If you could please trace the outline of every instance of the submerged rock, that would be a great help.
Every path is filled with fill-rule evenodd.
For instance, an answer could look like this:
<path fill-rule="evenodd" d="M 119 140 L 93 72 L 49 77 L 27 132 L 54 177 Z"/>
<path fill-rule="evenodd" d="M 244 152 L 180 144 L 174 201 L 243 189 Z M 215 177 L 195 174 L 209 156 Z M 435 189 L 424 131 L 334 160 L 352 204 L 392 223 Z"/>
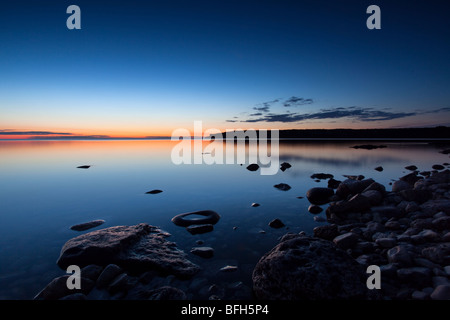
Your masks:
<path fill-rule="evenodd" d="M 104 221 L 106 220 L 95 220 L 88 222 L 71 226 L 70 229 L 73 230 L 78 231 L 82 231 L 90 229 L 98 226 L 106 222 Z"/>
<path fill-rule="evenodd" d="M 164 234 L 157 228 L 144 223 L 131 226 L 119 226 L 93 231 L 68 240 L 63 247 L 57 262 L 60 267 L 64 269 L 73 264 L 82 267 L 92 264 L 103 266 L 110 264 L 116 264 L 126 270 L 137 272 L 151 270 L 155 270 L 164 274 L 173 274 L 180 277 L 186 278 L 191 277 L 200 270 L 199 266 L 186 259 L 186 254 L 177 248 L 175 243 L 166 240 Z"/>
<path fill-rule="evenodd" d="M 283 183 L 279 183 L 281 184 L 277 184 L 273 186 L 278 189 L 283 191 L 287 191 L 291 189 L 291 187 L 287 184 Z"/>
<path fill-rule="evenodd" d="M 193 235 L 197 234 L 201 234 L 213 231 L 214 228 L 212 224 L 203 224 L 199 225 L 191 225 L 186 228 L 187 231 Z"/>
<path fill-rule="evenodd" d="M 193 247 L 190 252 L 193 254 L 194 254 L 203 258 L 209 258 L 213 257 L 214 253 L 214 249 L 210 247 Z"/>

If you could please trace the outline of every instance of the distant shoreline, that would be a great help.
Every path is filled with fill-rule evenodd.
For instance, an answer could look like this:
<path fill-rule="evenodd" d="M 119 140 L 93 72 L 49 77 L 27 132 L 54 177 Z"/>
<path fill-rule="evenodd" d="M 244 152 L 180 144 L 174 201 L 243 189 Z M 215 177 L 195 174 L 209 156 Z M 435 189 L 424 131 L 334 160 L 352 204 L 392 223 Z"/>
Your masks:
<path fill-rule="evenodd" d="M 295 129 L 279 130 L 279 140 L 282 141 L 423 141 L 427 142 L 434 141 L 450 141 L 450 127 L 442 126 L 430 128 L 408 128 L 386 129 Z M 35 136 L 27 138 L 17 139 L 0 139 L 0 141 L 63 141 L 68 140 L 73 141 L 77 140 L 82 141 L 86 140 L 93 141 L 128 140 L 172 140 L 170 136 L 149 136 L 140 138 L 122 137 L 97 137 L 87 136 L 85 137 L 79 136 Z M 227 132 L 221 132 L 223 140 L 237 139 L 241 140 L 245 139 L 246 134 L 246 130 L 239 129 L 231 132 L 227 138 Z M 191 140 L 203 139 L 203 137 L 190 136 Z M 268 135 L 268 139 L 270 139 L 271 130 L 267 130 Z M 259 135 L 259 130 L 255 130 L 257 138 Z M 217 136 L 220 134 L 211 134 L 207 139 L 212 136 Z"/>

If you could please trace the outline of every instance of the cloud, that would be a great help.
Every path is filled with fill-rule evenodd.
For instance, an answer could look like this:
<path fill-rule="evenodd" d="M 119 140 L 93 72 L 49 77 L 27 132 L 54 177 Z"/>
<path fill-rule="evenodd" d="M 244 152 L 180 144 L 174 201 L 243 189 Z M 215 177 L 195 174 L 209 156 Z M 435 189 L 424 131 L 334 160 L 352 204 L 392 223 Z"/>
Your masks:
<path fill-rule="evenodd" d="M 365 108 L 352 106 L 346 108 L 342 107 L 325 109 L 322 109 L 317 112 L 311 113 L 287 113 L 275 114 L 271 113 L 259 118 L 242 120 L 242 122 L 281 122 L 288 123 L 299 122 L 309 120 L 329 120 L 347 118 L 358 121 L 370 122 L 373 121 L 384 121 L 417 115 L 417 112 L 397 112 L 376 110 L 373 108 Z"/>
<path fill-rule="evenodd" d="M 428 114 L 433 113 L 448 112 L 450 111 L 450 107 L 444 107 L 442 108 L 441 108 L 433 110 L 425 111 L 421 113 Z"/>
<path fill-rule="evenodd" d="M 61 135 L 68 136 L 73 134 L 71 133 L 52 132 L 50 131 L 17 131 L 9 129 L 0 129 L 0 135 L 33 135 L 38 136 L 57 135 Z"/>
<path fill-rule="evenodd" d="M 259 104 L 254 107 L 253 106 L 253 110 L 259 111 L 262 112 L 269 112 L 271 106 L 278 103 L 281 100 L 279 99 L 275 99 L 275 100 L 264 102 Z"/>
<path fill-rule="evenodd" d="M 28 138 L 31 139 L 37 139 L 41 140 L 46 139 L 52 140 L 50 139 L 68 139 L 66 140 L 75 139 L 75 140 L 82 139 L 112 139 L 110 136 L 106 135 L 76 135 L 78 136 L 71 135 L 67 136 L 67 135 L 60 136 L 62 135 L 57 135 L 53 136 L 35 136 Z"/>
<path fill-rule="evenodd" d="M 308 98 L 309 99 L 307 99 L 300 97 L 292 96 L 292 97 L 288 99 L 283 102 L 283 106 L 286 107 L 295 106 L 308 105 L 313 103 L 313 100 Z"/>

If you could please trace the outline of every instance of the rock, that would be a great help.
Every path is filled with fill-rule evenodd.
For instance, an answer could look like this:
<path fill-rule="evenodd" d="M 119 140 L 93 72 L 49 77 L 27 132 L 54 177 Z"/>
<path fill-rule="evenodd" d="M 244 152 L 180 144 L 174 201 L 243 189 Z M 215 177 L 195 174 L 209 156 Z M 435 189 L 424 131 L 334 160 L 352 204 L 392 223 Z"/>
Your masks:
<path fill-rule="evenodd" d="M 164 191 L 157 189 L 152 190 L 145 193 L 147 194 L 158 194 L 163 192 Z"/>
<path fill-rule="evenodd" d="M 87 296 L 82 293 L 75 293 L 63 297 L 58 300 L 74 300 L 72 301 L 81 300 L 87 300 Z"/>
<path fill-rule="evenodd" d="M 352 232 L 350 232 L 340 235 L 333 239 L 334 244 L 339 248 L 345 250 L 351 248 L 355 246 L 359 238 L 360 237 L 356 234 Z"/>
<path fill-rule="evenodd" d="M 156 270 L 165 274 L 173 274 L 180 277 L 191 277 L 198 272 L 200 268 L 185 258 L 186 254 L 177 248 L 175 243 L 170 242 L 166 240 L 164 234 L 157 228 L 144 223 L 132 226 L 119 226 L 93 231 L 68 240 L 63 247 L 59 258 L 57 262 L 60 267 L 64 269 L 73 264 L 82 267 L 92 264 L 103 266 L 110 264 L 116 264 L 124 269 L 136 272 L 150 270 Z"/>
<path fill-rule="evenodd" d="M 351 179 L 347 179 L 342 182 L 339 185 L 336 191 L 336 193 L 339 197 L 343 199 L 347 198 L 348 195 L 354 195 L 362 192 L 373 183 L 376 182 L 372 179 L 358 180 Z"/>
<path fill-rule="evenodd" d="M 446 267 L 445 265 L 444 270 L 448 277 L 449 275 L 450 277 L 450 265 L 447 266 Z"/>
<path fill-rule="evenodd" d="M 308 207 L 308 211 L 313 214 L 317 214 L 323 211 L 323 209 L 319 206 L 315 205 L 311 205 Z"/>
<path fill-rule="evenodd" d="M 283 222 L 279 219 L 277 218 L 275 219 L 271 221 L 270 221 L 268 225 L 273 228 L 281 228 L 285 226 Z"/>
<path fill-rule="evenodd" d="M 103 267 L 97 265 L 91 264 L 81 269 L 81 274 L 82 276 L 95 282 L 98 278 L 101 273 L 102 273 L 103 269 Z"/>
<path fill-rule="evenodd" d="M 415 284 L 421 287 L 428 286 L 431 282 L 431 270 L 427 268 L 423 267 L 411 267 L 407 268 L 402 268 L 397 270 L 397 276 L 399 280 L 405 283 L 410 283 Z"/>
<path fill-rule="evenodd" d="M 442 170 L 446 168 L 444 166 L 439 164 L 436 164 L 432 166 L 432 169 L 437 170 Z"/>
<path fill-rule="evenodd" d="M 434 200 L 429 200 L 421 205 L 420 206 L 421 210 L 426 213 L 428 213 L 431 215 L 433 215 L 441 211 L 445 212 L 446 214 L 450 215 L 450 199 L 438 199 Z"/>
<path fill-rule="evenodd" d="M 422 171 L 418 173 L 421 175 L 427 177 L 431 175 L 431 172 L 429 171 Z"/>
<path fill-rule="evenodd" d="M 82 169 L 87 169 L 91 167 L 90 165 L 80 165 L 82 166 L 78 166 L 77 168 Z"/>
<path fill-rule="evenodd" d="M 315 179 L 323 180 L 330 179 L 334 178 L 335 177 L 331 174 L 321 173 L 314 173 L 314 174 L 310 176 L 312 177 L 310 178 Z"/>
<path fill-rule="evenodd" d="M 328 181 L 327 187 L 333 189 L 337 189 L 339 185 L 342 182 L 333 178 L 330 179 Z"/>
<path fill-rule="evenodd" d="M 78 231 L 82 231 L 90 229 L 98 226 L 106 222 L 104 221 L 106 220 L 95 220 L 88 222 L 71 226 L 70 229 L 73 230 Z"/>
<path fill-rule="evenodd" d="M 412 189 L 413 187 L 412 185 L 407 182 L 400 180 L 398 180 L 394 182 L 392 186 L 392 191 L 395 192 L 399 192 L 403 190 Z"/>
<path fill-rule="evenodd" d="M 374 169 L 375 170 L 381 172 L 384 170 L 382 166 L 379 166 Z"/>
<path fill-rule="evenodd" d="M 258 203 L 253 203 L 252 202 L 251 207 L 258 207 L 261 205 Z"/>
<path fill-rule="evenodd" d="M 364 193 L 368 191 L 373 190 L 377 191 L 381 194 L 384 195 L 386 193 L 386 189 L 385 186 L 377 182 L 373 182 L 362 191 L 362 193 Z"/>
<path fill-rule="evenodd" d="M 339 235 L 338 226 L 335 224 L 331 224 L 329 225 L 319 226 L 314 228 L 313 231 L 315 237 L 327 240 L 332 240 L 338 236 Z"/>
<path fill-rule="evenodd" d="M 214 253 L 214 249 L 210 247 L 193 247 L 190 252 L 193 254 L 194 254 L 203 258 L 209 258 L 213 257 Z"/>
<path fill-rule="evenodd" d="M 432 198 L 433 195 L 431 191 L 427 190 L 406 189 L 404 189 L 399 192 L 399 193 L 403 198 L 404 199 L 408 201 L 413 201 L 419 203 L 417 204 L 421 204 L 427 201 Z"/>
<path fill-rule="evenodd" d="M 436 300 L 450 300 L 450 285 L 440 285 L 436 287 L 430 296 L 431 299 Z"/>
<path fill-rule="evenodd" d="M 397 264 L 401 266 L 408 266 L 412 265 L 413 261 L 413 257 L 414 255 L 412 246 L 408 244 L 401 244 L 392 248 L 387 251 L 387 258 L 389 263 L 393 263 Z"/>
<path fill-rule="evenodd" d="M 179 226 L 187 227 L 191 225 L 195 225 L 210 224 L 214 225 L 220 220 L 220 216 L 217 212 L 210 210 L 202 210 L 193 212 L 183 213 L 173 217 L 171 221 L 176 225 Z M 200 218 L 195 216 L 202 216 Z"/>
<path fill-rule="evenodd" d="M 420 180 L 424 178 L 417 176 L 417 174 L 416 172 L 412 172 L 412 173 L 405 175 L 398 180 L 406 182 L 411 185 L 414 186 L 415 183 Z"/>
<path fill-rule="evenodd" d="M 42 290 L 34 297 L 34 300 L 56 300 L 72 294 L 79 293 L 86 295 L 91 291 L 94 286 L 94 282 L 93 281 L 83 277 L 80 278 L 80 289 L 69 289 L 67 285 L 67 281 L 71 275 L 63 275 L 65 276 L 58 277 L 54 279 Z"/>
<path fill-rule="evenodd" d="M 422 291 L 416 290 L 412 293 L 412 294 L 411 298 L 414 300 L 426 300 L 430 295 L 431 294 Z"/>
<path fill-rule="evenodd" d="M 280 169 L 280 170 L 284 172 L 286 169 L 291 168 L 291 164 L 287 163 L 288 162 L 283 162 L 282 164 L 281 162 Z"/>
<path fill-rule="evenodd" d="M 402 216 L 402 212 L 399 208 L 392 206 L 376 206 L 378 207 L 373 207 L 371 208 L 371 212 L 375 215 L 377 215 L 383 218 L 391 219 L 392 218 L 399 218 Z"/>
<path fill-rule="evenodd" d="M 238 266 L 228 265 L 223 267 L 218 271 L 223 272 L 234 272 L 238 270 Z"/>
<path fill-rule="evenodd" d="M 193 235 L 197 234 L 201 234 L 213 231 L 214 228 L 212 224 L 201 224 L 197 225 L 191 225 L 186 228 L 187 231 Z"/>
<path fill-rule="evenodd" d="M 259 165 L 257 164 L 251 164 L 247 166 L 246 169 L 250 171 L 257 171 L 259 169 Z"/>
<path fill-rule="evenodd" d="M 319 222 L 326 222 L 326 219 L 320 216 L 314 216 L 314 221 Z"/>
<path fill-rule="evenodd" d="M 365 269 L 345 252 L 335 247 L 328 241 L 306 236 L 296 235 L 281 242 L 261 258 L 254 269 L 252 277 L 255 296 L 259 299 L 269 300 L 286 300 L 290 301 L 305 300 L 360 299 L 365 298 L 367 293 Z"/>
<path fill-rule="evenodd" d="M 377 238 L 375 242 L 378 245 L 383 248 L 390 248 L 394 247 L 397 243 L 397 240 L 394 238 Z"/>
<path fill-rule="evenodd" d="M 96 286 L 101 289 L 106 287 L 111 283 L 113 279 L 117 277 L 118 275 L 123 273 L 123 269 L 118 266 L 114 264 L 109 264 L 109 265 L 105 267 L 103 271 L 99 276 L 96 283 Z"/>
<path fill-rule="evenodd" d="M 119 292 L 123 292 L 125 293 L 131 288 L 132 282 L 130 278 L 126 273 L 121 273 L 123 274 L 118 275 L 110 284 L 108 287 L 108 292 L 113 295 Z"/>
<path fill-rule="evenodd" d="M 410 166 L 406 166 L 405 169 L 412 171 L 414 171 L 418 169 L 417 166 L 413 165 L 408 165 Z"/>
<path fill-rule="evenodd" d="M 422 256 L 438 264 L 442 265 L 446 265 L 450 264 L 450 243 L 442 243 L 427 247 L 422 249 Z"/>
<path fill-rule="evenodd" d="M 370 206 L 373 206 L 378 205 L 382 202 L 383 198 L 383 196 L 379 191 L 375 190 L 369 190 L 364 192 L 360 194 L 365 197 L 369 200 Z"/>
<path fill-rule="evenodd" d="M 385 223 L 385 227 L 388 229 L 393 230 L 397 230 L 401 229 L 401 226 L 399 222 L 394 220 L 395 221 L 388 221 Z"/>
<path fill-rule="evenodd" d="M 309 202 L 315 205 L 321 205 L 325 204 L 329 202 L 329 198 L 334 195 L 334 190 L 330 188 L 329 188 L 315 187 L 317 188 L 312 188 L 308 190 L 306 196 Z"/>
<path fill-rule="evenodd" d="M 277 184 L 273 186 L 278 189 L 283 191 L 287 191 L 291 189 L 291 187 L 287 184 L 283 183 L 279 183 L 281 184 Z"/>
<path fill-rule="evenodd" d="M 168 286 L 164 286 L 157 289 L 153 290 L 149 292 L 148 300 L 160 300 L 164 301 L 171 300 L 186 300 L 187 298 L 185 292 L 177 288 L 172 287 Z"/>

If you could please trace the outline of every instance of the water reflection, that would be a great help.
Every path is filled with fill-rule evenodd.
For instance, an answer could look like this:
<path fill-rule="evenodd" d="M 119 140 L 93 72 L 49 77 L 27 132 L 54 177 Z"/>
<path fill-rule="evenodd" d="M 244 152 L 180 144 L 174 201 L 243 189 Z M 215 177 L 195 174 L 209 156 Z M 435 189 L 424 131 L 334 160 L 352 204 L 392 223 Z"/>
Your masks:
<path fill-rule="evenodd" d="M 216 249 L 215 257 L 209 261 L 196 261 L 208 269 L 229 261 L 247 266 L 249 270 L 262 254 L 273 246 L 286 229 L 273 230 L 266 224 L 274 218 L 280 218 L 292 232 L 311 231 L 317 224 L 306 210 L 309 204 L 306 199 L 296 199 L 313 186 L 326 186 L 326 181 L 315 182 L 309 177 L 314 173 L 322 172 L 332 174 L 339 180 L 344 174 L 365 175 L 385 185 L 406 173 L 404 167 L 413 164 L 421 170 L 430 170 L 433 164 L 448 161 L 448 156 L 440 153 L 436 148 L 425 143 L 385 143 L 388 147 L 384 149 L 366 150 L 349 148 L 355 143 L 349 142 L 330 143 L 281 141 L 279 147 L 280 163 L 287 161 L 293 166 L 284 172 L 279 171 L 274 175 L 260 175 L 260 171 L 250 172 L 236 160 L 231 164 L 173 164 L 170 154 L 177 142 L 160 140 L 150 141 L 0 141 L 0 263 L 0 299 L 30 299 L 54 277 L 62 274 L 55 263 L 64 242 L 79 234 L 70 229 L 71 225 L 98 219 L 106 220 L 103 227 L 144 222 L 158 226 L 172 233 L 172 241 L 177 242 L 180 248 L 188 252 L 199 238 Z M 180 213 L 206 209 L 214 210 L 222 216 L 214 231 L 200 236 L 192 236 L 182 228 L 173 225 L 169 219 Z M 293 188 L 288 191 L 279 191 L 272 186 L 285 182 Z M 144 194 L 151 189 L 161 189 L 162 193 L 154 195 Z M 81 165 L 92 165 L 89 169 L 76 169 Z M 385 169 L 380 173 L 373 169 L 380 165 Z M 261 203 L 259 208 L 250 207 L 253 202 Z"/>

